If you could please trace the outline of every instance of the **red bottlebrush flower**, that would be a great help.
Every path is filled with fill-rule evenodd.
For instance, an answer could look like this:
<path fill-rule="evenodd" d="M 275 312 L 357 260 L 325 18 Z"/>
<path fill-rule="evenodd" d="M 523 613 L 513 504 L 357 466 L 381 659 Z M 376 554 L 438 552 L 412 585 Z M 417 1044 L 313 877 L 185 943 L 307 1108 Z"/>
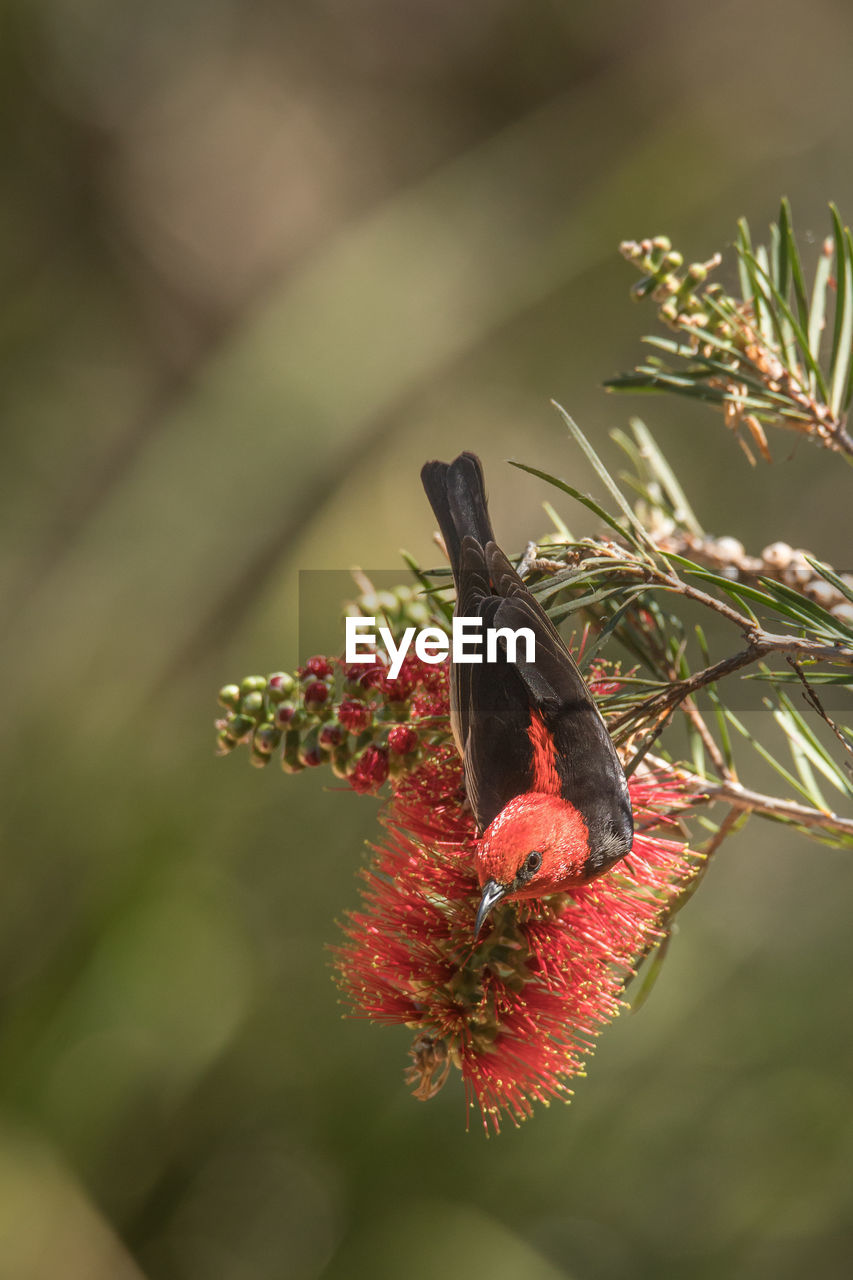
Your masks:
<path fill-rule="evenodd" d="M 388 675 L 383 673 L 383 678 L 379 686 L 390 702 L 403 702 L 407 701 L 418 682 L 424 665 L 415 657 L 408 655 L 403 661 L 397 677 L 393 679 Z"/>
<path fill-rule="evenodd" d="M 377 790 L 384 783 L 388 776 L 388 758 L 386 750 L 371 744 L 366 747 L 349 779 L 350 784 L 354 790 L 360 793 L 367 793 Z"/>
<path fill-rule="evenodd" d="M 622 687 L 620 670 L 611 663 L 606 663 L 600 660 L 592 663 L 586 674 L 587 682 L 592 692 L 598 697 L 619 692 Z"/>
<path fill-rule="evenodd" d="M 361 733 L 368 728 L 372 722 L 373 710 L 369 705 L 353 700 L 343 700 L 337 709 L 338 720 L 346 729 L 355 734 Z"/>
<path fill-rule="evenodd" d="M 638 828 L 631 853 L 602 879 L 550 898 L 500 904 L 476 943 L 472 942 L 472 928 L 480 893 L 475 867 L 475 826 L 464 800 L 461 765 L 453 746 L 438 746 L 424 763 L 400 781 L 383 818 L 388 833 L 364 879 L 363 910 L 350 916 L 336 959 L 339 983 L 357 1009 L 373 1020 L 418 1028 L 408 1078 L 417 1097 L 430 1098 L 442 1086 L 452 1064 L 461 1070 L 468 1098 L 481 1106 L 485 1125 L 498 1129 L 503 1115 L 517 1122 L 531 1114 L 533 1102 L 570 1096 L 569 1080 L 581 1072 L 600 1031 L 619 1012 L 623 987 L 644 955 L 661 938 L 660 919 L 697 867 L 686 847 L 646 829 L 667 822 L 665 814 L 685 802 L 674 780 L 648 776 L 629 785 Z M 434 711 L 441 695 L 430 695 Z"/>
<path fill-rule="evenodd" d="M 399 755 L 404 755 L 413 751 L 418 744 L 418 736 L 416 731 L 408 725 L 397 725 L 390 729 L 388 736 L 388 745 L 393 752 Z"/>

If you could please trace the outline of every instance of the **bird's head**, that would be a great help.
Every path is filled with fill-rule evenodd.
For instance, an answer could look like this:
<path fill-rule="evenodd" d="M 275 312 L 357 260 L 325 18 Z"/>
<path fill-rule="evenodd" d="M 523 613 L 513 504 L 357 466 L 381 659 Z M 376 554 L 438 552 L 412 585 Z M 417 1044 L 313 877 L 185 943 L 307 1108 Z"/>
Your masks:
<path fill-rule="evenodd" d="M 476 857 L 479 882 L 483 892 L 476 920 L 475 938 L 489 913 L 500 901 L 542 896 L 584 883 L 592 878 L 587 865 L 590 851 L 588 830 L 579 810 L 556 795 L 541 793 L 527 793 L 510 800 L 486 829 L 479 842 Z"/>

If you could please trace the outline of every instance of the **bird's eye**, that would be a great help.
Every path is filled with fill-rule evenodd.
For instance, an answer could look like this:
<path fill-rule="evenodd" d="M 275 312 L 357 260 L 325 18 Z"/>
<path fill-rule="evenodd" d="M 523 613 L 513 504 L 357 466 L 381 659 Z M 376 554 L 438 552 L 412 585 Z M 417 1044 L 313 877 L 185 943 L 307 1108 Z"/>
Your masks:
<path fill-rule="evenodd" d="M 542 854 L 537 851 L 530 852 L 525 860 L 524 869 L 525 876 L 532 876 L 540 869 L 542 862 Z"/>

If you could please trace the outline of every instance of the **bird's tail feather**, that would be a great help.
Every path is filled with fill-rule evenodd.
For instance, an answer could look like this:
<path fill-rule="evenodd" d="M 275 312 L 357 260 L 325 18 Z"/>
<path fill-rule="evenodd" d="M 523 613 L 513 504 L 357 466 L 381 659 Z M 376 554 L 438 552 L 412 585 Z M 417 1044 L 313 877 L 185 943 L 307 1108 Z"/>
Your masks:
<path fill-rule="evenodd" d="M 422 483 L 439 524 L 447 549 L 457 586 L 462 538 L 472 537 L 483 547 L 495 540 L 488 511 L 482 467 L 478 456 L 468 452 L 460 454 L 451 464 L 434 461 L 425 463 L 421 472 Z"/>

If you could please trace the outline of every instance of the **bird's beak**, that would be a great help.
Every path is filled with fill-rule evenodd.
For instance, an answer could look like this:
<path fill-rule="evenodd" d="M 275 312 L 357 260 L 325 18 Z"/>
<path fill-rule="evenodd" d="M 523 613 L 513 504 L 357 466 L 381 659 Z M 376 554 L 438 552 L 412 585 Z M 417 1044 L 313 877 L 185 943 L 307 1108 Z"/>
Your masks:
<path fill-rule="evenodd" d="M 482 925 L 491 911 L 507 893 L 508 889 L 493 879 L 489 879 L 485 883 L 475 922 L 474 936 L 475 942 L 479 935 Z"/>

